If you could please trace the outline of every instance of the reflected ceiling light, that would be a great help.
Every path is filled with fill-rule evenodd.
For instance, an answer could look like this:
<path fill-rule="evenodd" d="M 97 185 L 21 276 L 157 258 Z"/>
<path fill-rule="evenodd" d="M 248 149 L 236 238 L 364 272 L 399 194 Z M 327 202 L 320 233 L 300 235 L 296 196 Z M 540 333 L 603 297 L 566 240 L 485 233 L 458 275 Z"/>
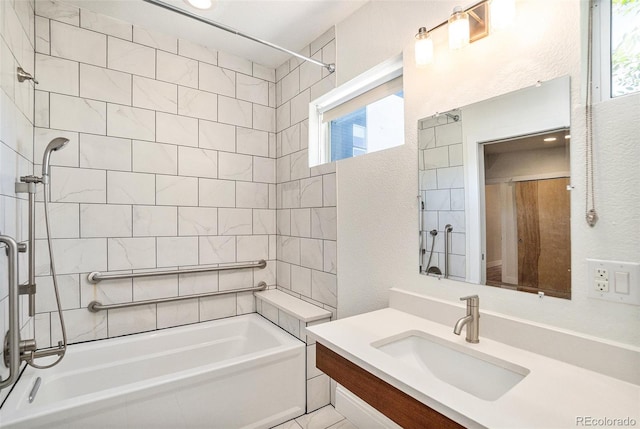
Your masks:
<path fill-rule="evenodd" d="M 418 32 L 415 37 L 416 38 L 415 47 L 415 59 L 417 67 L 423 67 L 429 64 L 433 61 L 433 41 L 429 33 L 425 27 L 420 27 Z"/>
<path fill-rule="evenodd" d="M 213 5 L 213 0 L 184 0 L 186 4 L 187 4 L 195 8 L 203 10 L 210 9 Z"/>
<path fill-rule="evenodd" d="M 506 28 L 512 24 L 515 18 L 515 0 L 491 0 L 490 7 L 490 19 L 491 29 L 494 31 L 498 31 Z"/>
<path fill-rule="evenodd" d="M 543 139 L 544 142 L 553 142 L 557 140 L 557 138 L 555 137 L 548 137 Z"/>
<path fill-rule="evenodd" d="M 449 28 L 449 45 L 450 49 L 459 49 L 469 44 L 469 17 L 468 13 L 464 12 L 460 6 L 456 6 L 448 20 Z"/>
<path fill-rule="evenodd" d="M 568 134 L 564 136 L 565 139 L 569 139 L 572 137 Z"/>

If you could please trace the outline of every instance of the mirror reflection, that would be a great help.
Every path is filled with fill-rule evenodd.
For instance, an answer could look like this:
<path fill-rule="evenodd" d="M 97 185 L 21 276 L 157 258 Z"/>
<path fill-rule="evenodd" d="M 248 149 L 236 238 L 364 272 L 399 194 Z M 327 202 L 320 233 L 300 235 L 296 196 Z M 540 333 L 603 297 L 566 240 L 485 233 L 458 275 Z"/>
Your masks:
<path fill-rule="evenodd" d="M 420 222 L 420 273 L 532 293 L 537 293 L 569 299 L 571 295 L 570 178 L 570 86 L 568 77 L 562 77 L 477 103 L 431 116 L 418 121 Z"/>

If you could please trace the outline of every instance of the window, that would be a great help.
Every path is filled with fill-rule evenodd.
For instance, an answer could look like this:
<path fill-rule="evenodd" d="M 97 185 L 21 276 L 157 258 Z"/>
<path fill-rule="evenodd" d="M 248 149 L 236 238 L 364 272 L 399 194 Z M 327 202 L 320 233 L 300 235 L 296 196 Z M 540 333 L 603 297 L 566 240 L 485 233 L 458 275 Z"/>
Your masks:
<path fill-rule="evenodd" d="M 598 0 L 596 4 L 594 19 L 594 46 L 600 46 L 600 75 L 596 82 L 600 80 L 600 99 L 612 98 L 633 93 L 640 91 L 640 0 Z"/>
<path fill-rule="evenodd" d="M 361 155 L 404 144 L 404 100 L 402 88 L 402 61 L 400 57 L 384 63 L 310 103 L 309 144 L 309 161 L 312 166 Z"/>

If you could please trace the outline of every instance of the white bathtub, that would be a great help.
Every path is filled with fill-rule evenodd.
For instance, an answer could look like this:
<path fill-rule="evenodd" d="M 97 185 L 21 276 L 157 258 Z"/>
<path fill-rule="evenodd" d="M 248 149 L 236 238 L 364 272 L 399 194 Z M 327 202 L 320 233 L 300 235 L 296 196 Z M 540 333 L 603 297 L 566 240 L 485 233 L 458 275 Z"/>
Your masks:
<path fill-rule="evenodd" d="M 3 429 L 22 428 L 268 428 L 305 413 L 305 345 L 256 313 L 222 320 L 70 346 L 64 359 L 58 366 L 47 370 L 35 370 L 28 366 L 0 411 L 0 425 Z M 34 401 L 29 403 L 28 397 L 37 377 L 41 377 L 41 384 Z"/>

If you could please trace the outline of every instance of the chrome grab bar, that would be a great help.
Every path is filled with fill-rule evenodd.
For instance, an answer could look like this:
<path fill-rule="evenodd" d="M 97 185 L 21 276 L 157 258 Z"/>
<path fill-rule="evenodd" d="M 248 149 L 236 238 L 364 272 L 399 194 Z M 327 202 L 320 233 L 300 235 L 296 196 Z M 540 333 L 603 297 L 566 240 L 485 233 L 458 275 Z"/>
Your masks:
<path fill-rule="evenodd" d="M 444 278 L 449 278 L 449 259 L 450 247 L 451 233 L 453 229 L 452 225 L 448 224 L 445 227 L 445 241 L 444 245 L 445 249 L 445 269 Z"/>
<path fill-rule="evenodd" d="M 208 297 L 228 294 L 235 293 L 255 291 L 262 291 L 268 286 L 264 281 L 260 281 L 256 287 L 237 289 L 198 294 L 147 300 L 115 304 L 104 305 L 97 301 L 92 301 L 86 308 L 91 312 L 96 312 L 104 310 L 127 308 L 129 307 L 145 305 L 171 302 L 183 300 Z"/>
<path fill-rule="evenodd" d="M 9 305 L 9 328 L 4 340 L 4 354 L 8 354 L 9 360 L 9 374 L 7 378 L 0 381 L 0 390 L 13 384 L 17 378 L 20 365 L 20 358 L 19 345 L 20 341 L 19 322 L 19 310 L 18 305 L 19 301 L 18 268 L 18 244 L 14 239 L 8 236 L 0 235 L 0 243 L 4 243 L 7 247 L 8 263 L 8 279 L 9 283 L 8 287 Z"/>
<path fill-rule="evenodd" d="M 112 274 L 104 274 L 100 272 L 92 272 L 87 276 L 88 282 L 95 284 L 101 281 L 108 280 L 117 280 L 122 279 L 144 277 L 161 276 L 183 274 L 209 272 L 240 269 L 255 268 L 262 269 L 266 267 L 266 260 L 260 260 L 256 263 L 244 264 L 228 265 L 216 267 L 196 268 L 177 270 L 152 271 L 132 273 Z"/>

